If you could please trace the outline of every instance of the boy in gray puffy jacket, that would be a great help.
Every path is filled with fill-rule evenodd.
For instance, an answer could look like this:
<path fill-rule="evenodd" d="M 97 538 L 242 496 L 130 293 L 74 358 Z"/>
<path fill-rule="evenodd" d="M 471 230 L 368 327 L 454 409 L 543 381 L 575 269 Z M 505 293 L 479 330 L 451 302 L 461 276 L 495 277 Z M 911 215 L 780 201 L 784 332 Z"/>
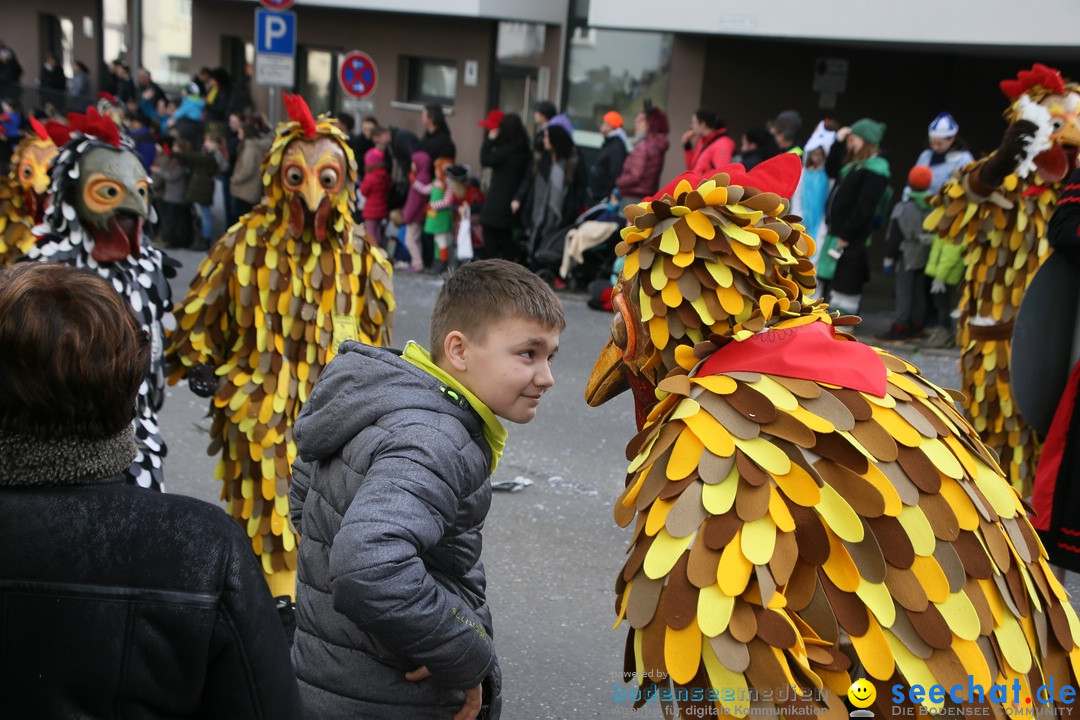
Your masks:
<path fill-rule="evenodd" d="M 469 263 L 451 273 L 437 299 L 431 319 L 431 353 L 410 341 L 403 352 L 346 341 L 322 374 L 294 427 L 298 452 L 291 492 L 292 520 L 303 539 L 299 547 L 296 630 L 293 659 L 307 716 L 324 720 L 339 718 L 498 718 L 500 709 L 500 679 L 480 557 L 482 524 L 490 507 L 490 476 L 499 460 L 507 434 L 497 417 L 517 423 L 529 422 L 553 380 L 550 367 L 565 321 L 559 299 L 540 278 L 515 263 L 495 259 Z"/>

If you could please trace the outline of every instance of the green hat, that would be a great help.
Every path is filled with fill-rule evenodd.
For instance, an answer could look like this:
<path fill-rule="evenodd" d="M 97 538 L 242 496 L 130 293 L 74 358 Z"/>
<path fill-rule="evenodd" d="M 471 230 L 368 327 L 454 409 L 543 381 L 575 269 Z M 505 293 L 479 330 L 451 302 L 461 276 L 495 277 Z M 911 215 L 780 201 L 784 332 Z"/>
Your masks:
<path fill-rule="evenodd" d="M 887 127 L 885 123 L 878 122 L 868 118 L 862 118 L 852 124 L 851 129 L 852 133 L 860 137 L 865 141 L 874 145 L 880 145 Z"/>

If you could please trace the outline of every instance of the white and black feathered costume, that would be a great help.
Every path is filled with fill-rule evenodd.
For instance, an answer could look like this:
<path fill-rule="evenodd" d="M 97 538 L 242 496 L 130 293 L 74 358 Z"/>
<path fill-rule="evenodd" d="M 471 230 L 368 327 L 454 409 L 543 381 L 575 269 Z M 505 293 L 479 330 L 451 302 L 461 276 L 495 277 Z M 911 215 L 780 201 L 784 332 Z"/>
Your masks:
<path fill-rule="evenodd" d="M 61 148 L 51 171 L 50 201 L 42 223 L 32 230 L 39 239 L 23 259 L 66 264 L 91 270 L 110 282 L 119 294 L 127 298 L 151 338 L 153 349 L 149 374 L 140 388 L 134 424 L 138 450 L 135 460 L 125 473 L 129 481 L 141 486 L 160 489 L 163 481 L 162 459 L 167 451 L 159 432 L 156 414 L 164 399 L 163 349 L 166 337 L 175 326 L 168 277 L 175 276 L 175 264 L 150 244 L 149 238 L 143 234 L 143 221 L 154 220 L 149 191 L 149 180 L 130 139 L 120 134 L 115 125 L 90 107 L 87 116 L 71 115 L 72 127 L 50 124 L 50 133 Z"/>

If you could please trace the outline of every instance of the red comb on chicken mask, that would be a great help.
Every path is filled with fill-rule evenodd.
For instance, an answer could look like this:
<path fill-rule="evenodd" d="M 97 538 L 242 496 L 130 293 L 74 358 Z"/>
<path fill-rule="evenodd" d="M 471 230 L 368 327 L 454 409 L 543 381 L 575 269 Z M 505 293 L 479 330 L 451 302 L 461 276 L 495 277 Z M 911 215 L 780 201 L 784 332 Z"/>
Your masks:
<path fill-rule="evenodd" d="M 1056 183 L 1068 176 L 1077 166 L 1077 153 L 1080 146 L 1080 85 L 1065 80 L 1058 70 L 1036 63 L 1031 70 L 1020 71 L 1016 79 L 1001 81 L 1000 86 L 1003 92 L 1012 102 L 1004 114 L 1011 124 L 1023 119 L 1033 122 L 1037 129 L 1030 149 L 1037 152 L 1032 159 L 1021 162 L 1015 171 L 1019 177 L 1026 178 L 1034 171 L 1044 184 Z"/>

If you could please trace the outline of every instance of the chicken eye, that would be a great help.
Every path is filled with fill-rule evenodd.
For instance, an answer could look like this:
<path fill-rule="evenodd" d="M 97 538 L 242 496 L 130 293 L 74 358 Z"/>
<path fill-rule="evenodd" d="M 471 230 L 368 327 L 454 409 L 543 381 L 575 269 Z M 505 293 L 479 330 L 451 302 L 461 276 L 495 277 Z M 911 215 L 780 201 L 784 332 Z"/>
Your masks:
<path fill-rule="evenodd" d="M 324 190 L 334 192 L 338 189 L 340 176 L 337 168 L 331 167 L 326 167 L 320 170 L 319 177 L 320 183 Z"/>
<path fill-rule="evenodd" d="M 628 343 L 628 335 L 624 319 L 621 313 L 617 313 L 613 318 L 611 324 L 611 334 L 614 344 L 621 350 L 626 351 Z"/>
<path fill-rule="evenodd" d="M 303 181 L 304 175 L 303 169 L 299 166 L 293 165 L 286 168 L 283 175 L 286 186 L 291 189 L 296 189 L 300 187 Z"/>
<path fill-rule="evenodd" d="M 136 186 L 136 191 L 140 198 L 147 201 L 149 194 L 149 185 L 147 181 L 140 181 Z"/>
<path fill-rule="evenodd" d="M 32 181 L 34 175 L 34 171 L 32 166 L 28 163 L 25 163 L 21 165 L 19 172 L 20 179 L 26 182 Z"/>
<path fill-rule="evenodd" d="M 100 176 L 90 180 L 84 192 L 84 198 L 88 207 L 96 212 L 104 212 L 113 208 L 123 200 L 125 193 L 123 186 L 117 181 L 111 178 Z"/>

